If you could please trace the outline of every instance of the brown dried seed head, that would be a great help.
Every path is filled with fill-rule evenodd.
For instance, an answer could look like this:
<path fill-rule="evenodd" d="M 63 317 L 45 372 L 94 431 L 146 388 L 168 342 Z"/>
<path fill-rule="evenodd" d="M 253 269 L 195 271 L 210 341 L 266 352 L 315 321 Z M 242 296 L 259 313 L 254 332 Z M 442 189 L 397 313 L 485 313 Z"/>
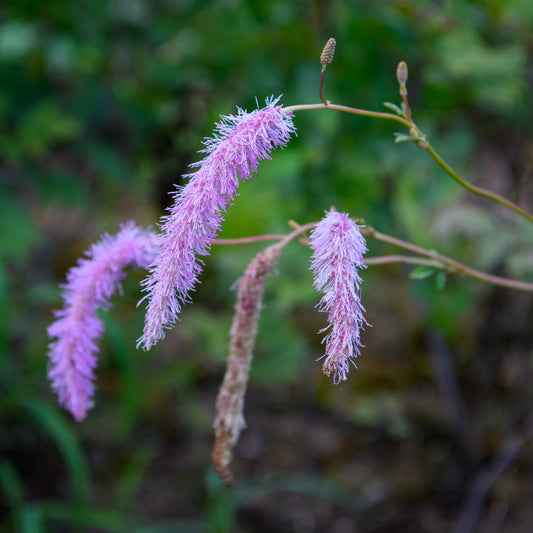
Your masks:
<path fill-rule="evenodd" d="M 283 244 L 277 243 L 258 253 L 248 266 L 240 280 L 237 300 L 234 317 L 230 332 L 230 342 L 226 373 L 216 401 L 216 415 L 214 423 L 215 433 L 215 441 L 212 454 L 213 465 L 218 476 L 228 485 L 232 485 L 233 477 L 230 467 L 233 455 L 233 449 L 245 424 L 243 413 L 245 395 L 258 325 L 266 279 L 272 272 L 283 248 Z"/>
<path fill-rule="evenodd" d="M 405 85 L 408 79 L 408 70 L 406 62 L 402 61 L 398 64 L 397 71 L 397 78 L 400 85 Z"/>
<path fill-rule="evenodd" d="M 330 38 L 324 47 L 320 57 L 320 60 L 323 67 L 324 68 L 332 62 L 334 55 L 335 51 L 336 41 L 334 38 Z"/>

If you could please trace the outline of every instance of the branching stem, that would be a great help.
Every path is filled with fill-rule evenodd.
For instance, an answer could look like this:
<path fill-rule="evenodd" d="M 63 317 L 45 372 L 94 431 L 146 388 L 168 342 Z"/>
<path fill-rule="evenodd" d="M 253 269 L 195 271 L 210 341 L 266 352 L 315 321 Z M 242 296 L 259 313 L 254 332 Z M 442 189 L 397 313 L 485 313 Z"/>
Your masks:
<path fill-rule="evenodd" d="M 445 162 L 429 143 L 426 148 L 426 150 L 442 169 L 446 172 L 458 183 L 466 189 L 473 193 L 499 203 L 505 206 L 533 222 L 533 216 L 512 202 L 497 194 L 484 188 L 478 187 L 466 181 Z"/>
<path fill-rule="evenodd" d="M 371 265 L 399 262 L 433 266 L 455 275 L 464 275 L 489 284 L 533 293 L 533 283 L 521 281 L 485 273 L 436 252 L 379 232 L 372 227 L 365 224 L 361 231 L 366 236 L 381 241 L 411 252 L 422 257 L 416 257 L 397 255 L 389 255 L 367 258 L 364 263 Z M 302 234 L 316 226 L 317 222 L 313 222 L 300 226 L 290 233 L 285 235 L 278 234 L 264 235 L 231 239 L 214 239 L 211 244 L 225 245 L 246 244 L 268 240 L 279 240 L 284 246 Z"/>
<path fill-rule="evenodd" d="M 390 120 L 400 123 L 411 131 L 415 130 L 417 137 L 412 139 L 420 148 L 425 149 L 441 168 L 461 186 L 471 192 L 480 196 L 496 202 L 512 210 L 532 222 L 533 222 L 533 215 L 529 213 L 511 201 L 492 191 L 473 185 L 463 178 L 447 164 L 431 145 L 426 141 L 420 142 L 420 138 L 424 137 L 414 122 L 405 117 L 391 113 L 371 111 L 326 102 L 323 104 L 308 104 L 289 106 L 284 108 L 284 112 L 291 113 L 297 111 L 326 109 L 331 110 L 336 110 L 352 114 Z"/>
<path fill-rule="evenodd" d="M 285 107 L 282 109 L 287 113 L 291 113 L 297 111 L 312 110 L 327 109 L 336 110 L 348 113 L 370 117 L 386 119 L 395 121 L 409 128 L 413 125 L 407 120 L 401 116 L 385 112 L 379 112 L 360 109 L 336 104 L 329 103 L 327 104 L 304 104 Z"/>
<path fill-rule="evenodd" d="M 431 250 L 426 249 L 399 239 L 379 232 L 367 225 L 360 230 L 364 235 L 412 252 L 423 257 L 440 262 L 446 266 L 445 270 L 450 273 L 458 275 L 465 275 L 490 284 L 529 292 L 533 292 L 533 283 L 520 281 L 489 274 L 479 271 L 450 258 Z"/>
<path fill-rule="evenodd" d="M 279 240 L 283 239 L 287 235 L 283 234 L 267 234 L 258 236 L 239 238 L 218 238 L 210 242 L 213 245 L 224 245 L 245 244 L 263 241 L 270 240 Z"/>

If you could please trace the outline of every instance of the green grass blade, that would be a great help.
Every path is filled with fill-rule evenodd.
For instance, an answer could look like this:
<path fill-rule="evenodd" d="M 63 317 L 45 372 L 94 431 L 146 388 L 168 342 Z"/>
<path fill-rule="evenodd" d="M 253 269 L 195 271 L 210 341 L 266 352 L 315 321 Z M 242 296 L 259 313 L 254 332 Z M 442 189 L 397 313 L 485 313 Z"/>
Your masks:
<path fill-rule="evenodd" d="M 11 510 L 11 520 L 14 531 L 18 531 L 22 530 L 22 518 L 21 514 L 22 510 L 24 489 L 21 481 L 15 468 L 6 460 L 0 460 L 0 485 L 4 494 L 6 502 Z"/>
<path fill-rule="evenodd" d="M 29 411 L 35 419 L 46 431 L 56 443 L 63 456 L 69 472 L 75 501 L 78 506 L 85 506 L 88 500 L 89 490 L 89 475 L 83 452 L 75 434 L 57 410 L 57 409 L 37 398 L 24 398 L 19 400 L 20 405 Z"/>
<path fill-rule="evenodd" d="M 121 418 L 122 429 L 126 432 L 135 427 L 138 418 L 140 405 L 139 388 L 139 379 L 135 360 L 134 345 L 132 339 L 124 335 L 124 328 L 112 315 L 108 314 L 103 318 L 105 325 L 106 334 L 111 343 L 118 367 L 120 371 L 121 387 L 121 400 L 123 415 Z"/>

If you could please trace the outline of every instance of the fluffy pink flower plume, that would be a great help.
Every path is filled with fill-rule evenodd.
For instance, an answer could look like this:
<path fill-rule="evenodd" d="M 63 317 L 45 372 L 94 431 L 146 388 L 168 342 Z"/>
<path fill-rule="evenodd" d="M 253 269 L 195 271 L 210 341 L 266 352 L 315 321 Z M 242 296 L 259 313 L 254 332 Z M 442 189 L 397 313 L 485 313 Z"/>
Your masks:
<path fill-rule="evenodd" d="M 119 233 L 114 236 L 105 235 L 86 252 L 86 257 L 79 260 L 77 265 L 68 272 L 66 284 L 62 286 L 64 303 L 63 309 L 55 312 L 56 319 L 47 330 L 50 338 L 55 339 L 50 342 L 48 354 L 49 358 L 49 369 L 48 376 L 59 397 L 60 404 L 70 411 L 77 421 L 84 419 L 88 410 L 92 405 L 94 371 L 97 362 L 96 355 L 98 348 L 97 342 L 103 332 L 103 325 L 96 312 L 98 308 L 106 310 L 110 307 L 109 299 L 115 291 L 121 289 L 120 281 L 126 276 L 124 269 L 129 266 L 145 268 L 151 263 L 155 254 L 155 233 L 141 229 L 130 222 L 121 226 Z"/>
<path fill-rule="evenodd" d="M 311 268 L 314 275 L 314 287 L 324 294 L 318 306 L 320 311 L 327 312 L 329 325 L 320 332 L 329 331 L 323 341 L 326 345 L 325 361 L 322 370 L 328 376 L 333 374 L 335 384 L 346 380 L 349 369 L 349 362 L 354 360 L 360 353 L 361 342 L 360 337 L 361 331 L 367 323 L 363 315 L 364 310 L 360 298 L 362 280 L 358 273 L 358 269 L 366 267 L 363 260 L 363 254 L 367 252 L 366 244 L 357 224 L 351 220 L 347 214 L 332 211 L 326 213 L 325 218 L 311 231 L 310 244 L 313 254 Z"/>
<path fill-rule="evenodd" d="M 291 116 L 276 104 L 280 98 L 267 100 L 266 107 L 249 113 L 239 108 L 237 115 L 224 117 L 216 127 L 216 135 L 203 141 L 206 147 L 202 152 L 208 154 L 202 161 L 191 165 L 197 169 L 190 177 L 189 183 L 175 193 L 175 202 L 163 220 L 158 241 L 158 252 L 149 269 L 150 273 L 143 283 L 148 302 L 143 335 L 138 342 L 148 351 L 177 320 L 183 304 L 189 301 L 189 293 L 195 285 L 203 263 L 198 257 L 208 255 L 211 240 L 215 238 L 221 227 L 223 213 L 236 197 L 240 182 L 251 178 L 261 160 L 269 159 L 272 149 L 285 146 L 295 131 Z"/>

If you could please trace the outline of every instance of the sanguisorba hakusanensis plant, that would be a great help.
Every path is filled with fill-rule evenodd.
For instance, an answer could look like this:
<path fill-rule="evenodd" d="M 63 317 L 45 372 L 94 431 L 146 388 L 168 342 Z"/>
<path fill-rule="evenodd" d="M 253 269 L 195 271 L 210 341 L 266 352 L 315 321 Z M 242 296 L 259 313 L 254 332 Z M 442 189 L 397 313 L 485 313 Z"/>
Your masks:
<path fill-rule="evenodd" d="M 442 159 L 413 120 L 407 97 L 407 64 L 400 62 L 396 73 L 400 89 L 401 105 L 385 104 L 392 112 L 378 112 L 334 104 L 323 98 L 322 91 L 326 67 L 333 59 L 335 40 L 330 38 L 321 55 L 322 72 L 319 93 L 322 103 L 281 106 L 278 98 L 267 99 L 265 107 L 249 112 L 239 109 L 237 114 L 223 117 L 212 137 L 204 141 L 204 159 L 194 165 L 187 184 L 174 193 L 174 203 L 160 222 L 160 233 L 140 229 L 132 223 L 125 224 L 115 236 L 104 235 L 69 272 L 63 290 L 64 305 L 49 328 L 49 378 L 61 404 L 80 422 L 92 405 L 98 340 L 104 329 L 96 313 L 98 308 L 108 309 L 110 296 L 117 290 L 128 266 L 148 268 L 148 276 L 142 283 L 147 305 L 144 331 L 137 344 L 147 350 L 154 346 L 176 322 L 196 283 L 203 264 L 201 257 L 210 254 L 211 244 L 232 244 L 275 239 L 280 241 L 259 253 L 252 261 L 241 279 L 230 339 L 227 372 L 217 400 L 217 413 L 214 424 L 216 436 L 213 458 L 216 472 L 229 484 L 233 477 L 229 468 L 233 447 L 244 424 L 243 405 L 265 282 L 285 246 L 296 238 L 310 231 L 307 241 L 312 251 L 311 265 L 315 287 L 323 294 L 318 306 L 327 316 L 323 372 L 337 383 L 346 380 L 350 364 L 360 354 L 362 331 L 366 323 L 361 297 L 361 271 L 366 265 L 398 261 L 423 265 L 443 275 L 459 274 L 504 287 L 533 292 L 533 283 L 505 278 L 482 272 L 438 253 L 378 232 L 366 223 L 359 225 L 346 214 L 331 208 L 322 221 L 298 226 L 286 235 L 270 235 L 236 239 L 216 239 L 226 210 L 237 196 L 240 182 L 251 178 L 258 170 L 259 161 L 270 159 L 273 149 L 285 147 L 296 131 L 293 121 L 294 113 L 307 110 L 337 111 L 394 121 L 407 128 L 408 134 L 396 134 L 396 142 L 411 141 L 424 150 L 460 185 L 470 191 L 500 204 L 533 222 L 533 215 L 498 194 L 470 184 Z M 367 250 L 364 236 L 407 250 L 411 255 L 384 256 L 362 259 Z"/>

